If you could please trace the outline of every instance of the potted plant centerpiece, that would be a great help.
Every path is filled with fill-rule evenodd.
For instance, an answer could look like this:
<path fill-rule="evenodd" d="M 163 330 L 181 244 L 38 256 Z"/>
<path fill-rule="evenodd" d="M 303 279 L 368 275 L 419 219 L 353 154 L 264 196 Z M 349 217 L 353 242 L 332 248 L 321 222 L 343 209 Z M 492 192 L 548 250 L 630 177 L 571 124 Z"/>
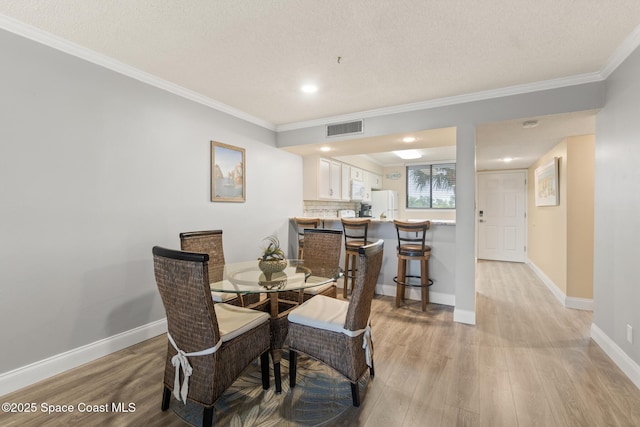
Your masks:
<path fill-rule="evenodd" d="M 284 253 L 280 246 L 279 240 L 276 236 L 272 235 L 264 239 L 263 242 L 267 244 L 263 248 L 262 256 L 258 260 L 258 265 L 260 269 L 264 274 L 267 281 L 271 281 L 272 274 L 274 273 L 283 271 L 287 265 L 287 261 Z"/>

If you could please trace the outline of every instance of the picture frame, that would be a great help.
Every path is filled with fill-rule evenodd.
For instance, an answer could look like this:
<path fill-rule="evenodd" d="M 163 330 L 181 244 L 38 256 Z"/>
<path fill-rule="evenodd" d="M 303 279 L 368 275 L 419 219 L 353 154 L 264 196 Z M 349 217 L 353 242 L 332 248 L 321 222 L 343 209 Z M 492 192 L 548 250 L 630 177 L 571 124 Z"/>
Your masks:
<path fill-rule="evenodd" d="M 555 157 L 537 168 L 536 168 L 534 173 L 535 177 L 535 206 L 557 206 L 559 203 L 559 188 L 558 184 L 559 162 L 559 158 Z"/>
<path fill-rule="evenodd" d="M 245 158 L 245 149 L 222 143 L 215 141 L 211 141 L 211 202 L 246 202 Z"/>

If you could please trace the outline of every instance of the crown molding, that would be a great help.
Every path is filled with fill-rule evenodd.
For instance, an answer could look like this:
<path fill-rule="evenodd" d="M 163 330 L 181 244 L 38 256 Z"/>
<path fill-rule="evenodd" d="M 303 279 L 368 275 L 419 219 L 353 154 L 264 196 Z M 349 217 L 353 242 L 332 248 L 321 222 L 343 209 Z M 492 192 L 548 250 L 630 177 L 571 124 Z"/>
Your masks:
<path fill-rule="evenodd" d="M 625 39 L 616 49 L 600 72 L 603 80 L 608 78 L 626 58 L 640 46 L 640 24 Z"/>
<path fill-rule="evenodd" d="M 605 80 L 640 44 L 640 25 L 631 33 L 615 51 L 601 70 L 596 72 L 490 90 L 383 108 L 286 124 L 277 125 L 256 117 L 230 106 L 160 78 L 47 32 L 4 15 L 0 14 L 0 28 L 111 70 L 150 85 L 270 130 L 281 132 L 361 119 L 434 108 L 534 92 Z"/>
<path fill-rule="evenodd" d="M 434 108 L 490 99 L 522 94 L 594 82 L 602 81 L 603 77 L 600 72 L 593 72 L 584 74 L 543 81 L 466 94 L 420 102 L 376 109 L 355 113 L 281 125 L 276 126 L 276 131 L 280 132 L 324 125 L 328 124 L 367 118 Z"/>
<path fill-rule="evenodd" d="M 4 15 L 0 14 L 0 28 L 63 52 L 103 67 L 184 98 L 198 103 L 275 132 L 276 126 L 269 122 L 251 115 L 235 108 L 153 75 L 133 67 L 57 36 Z"/>

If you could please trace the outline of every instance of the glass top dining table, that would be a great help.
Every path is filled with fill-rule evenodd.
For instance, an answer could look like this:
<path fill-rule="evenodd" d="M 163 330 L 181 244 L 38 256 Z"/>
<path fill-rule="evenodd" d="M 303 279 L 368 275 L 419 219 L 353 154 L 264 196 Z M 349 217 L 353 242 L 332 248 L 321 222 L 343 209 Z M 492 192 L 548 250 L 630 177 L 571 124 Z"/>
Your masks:
<path fill-rule="evenodd" d="M 295 259 L 288 259 L 286 268 L 282 271 L 266 274 L 261 271 L 257 260 L 225 264 L 222 275 L 215 278 L 222 278 L 210 284 L 210 290 L 218 292 L 235 293 L 239 296 L 250 294 L 266 294 L 267 298 L 251 304 L 246 305 L 246 307 L 270 313 L 271 331 L 270 335 L 271 345 L 271 353 L 274 364 L 274 375 L 276 379 L 276 393 L 281 393 L 280 364 L 282 348 L 284 344 L 288 329 L 288 313 L 304 300 L 304 289 L 321 286 L 336 281 L 344 275 L 340 267 L 330 268 Z M 278 298 L 283 292 L 294 293 L 294 297 L 297 301 L 290 300 L 289 295 Z"/>
<path fill-rule="evenodd" d="M 314 265 L 298 259 L 288 259 L 286 268 L 282 271 L 266 274 L 261 271 L 256 260 L 225 264 L 221 280 L 211 283 L 210 287 L 212 291 L 229 293 L 244 294 L 266 293 L 272 301 L 271 306 L 271 313 L 273 317 L 278 314 L 278 303 L 277 294 L 283 292 L 299 291 L 299 302 L 302 302 L 304 289 L 321 286 L 339 279 L 343 273 L 339 267 L 331 268 Z"/>

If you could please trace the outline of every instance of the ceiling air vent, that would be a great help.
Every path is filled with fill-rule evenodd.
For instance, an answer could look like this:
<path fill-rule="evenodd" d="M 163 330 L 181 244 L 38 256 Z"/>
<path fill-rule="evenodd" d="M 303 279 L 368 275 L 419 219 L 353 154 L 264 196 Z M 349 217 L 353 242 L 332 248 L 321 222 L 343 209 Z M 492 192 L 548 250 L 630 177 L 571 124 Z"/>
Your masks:
<path fill-rule="evenodd" d="M 359 120 L 355 121 L 342 123 L 332 124 L 327 125 L 327 137 L 337 136 L 341 135 L 359 133 L 363 133 L 363 120 Z"/>

